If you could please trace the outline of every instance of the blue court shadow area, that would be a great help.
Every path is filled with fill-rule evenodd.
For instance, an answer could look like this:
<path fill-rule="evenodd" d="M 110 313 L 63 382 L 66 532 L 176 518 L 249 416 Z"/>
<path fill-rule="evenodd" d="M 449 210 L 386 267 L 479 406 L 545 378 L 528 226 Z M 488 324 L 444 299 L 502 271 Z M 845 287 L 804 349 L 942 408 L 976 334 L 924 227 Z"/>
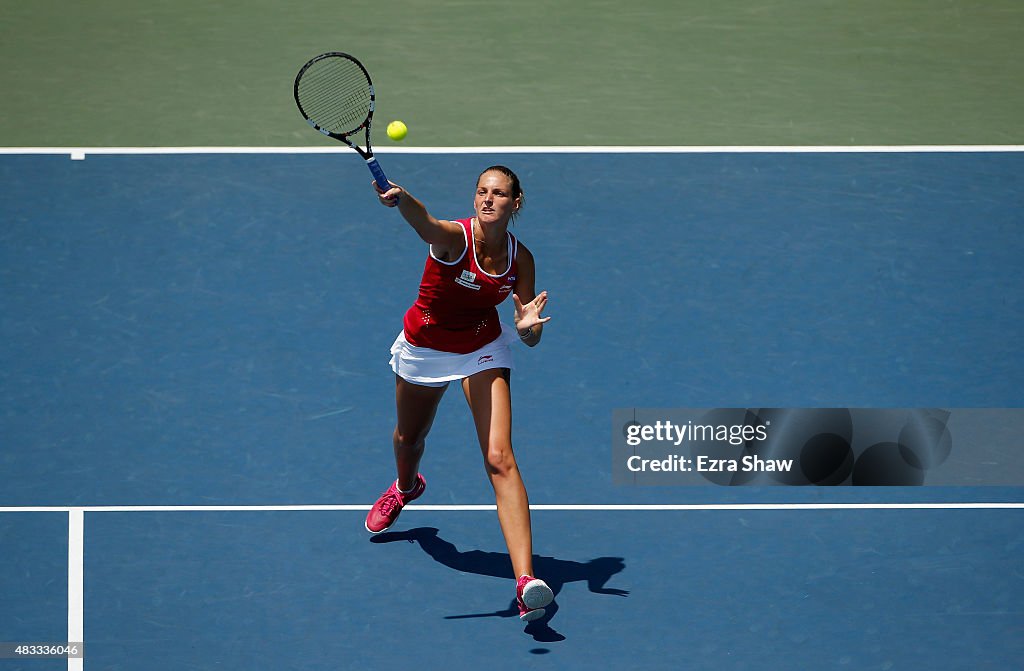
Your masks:
<path fill-rule="evenodd" d="M 523 626 L 510 610 L 515 588 L 493 512 L 433 512 L 409 508 L 394 530 L 371 541 L 357 512 L 88 513 L 86 612 L 90 667 L 106 669 L 257 668 L 387 668 L 415 661 L 420 668 L 551 668 L 740 669 L 847 668 L 874 669 L 921 668 L 1010 669 L 1023 652 L 1019 554 L 1024 543 L 1018 511 L 916 511 L 898 510 L 638 512 L 542 512 L 535 515 L 538 575 L 545 571 L 557 593 L 555 611 L 539 623 Z"/>
<path fill-rule="evenodd" d="M 67 641 L 68 627 L 67 602 L 68 580 L 68 515 L 64 513 L 0 513 L 0 643 L 58 643 Z M 62 659 L 0 658 L 0 671 L 67 669 L 67 661 Z"/>

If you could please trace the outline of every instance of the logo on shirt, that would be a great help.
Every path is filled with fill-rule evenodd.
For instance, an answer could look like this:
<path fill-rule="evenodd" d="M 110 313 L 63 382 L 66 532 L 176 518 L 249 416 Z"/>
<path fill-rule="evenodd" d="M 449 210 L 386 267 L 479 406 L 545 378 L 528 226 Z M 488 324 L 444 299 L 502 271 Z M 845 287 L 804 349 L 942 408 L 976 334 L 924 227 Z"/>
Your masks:
<path fill-rule="evenodd" d="M 483 365 L 481 364 L 492 362 L 493 360 L 493 356 L 489 355 L 484 355 L 478 358 L 478 365 Z"/>
<path fill-rule="evenodd" d="M 514 287 L 516 280 L 516 275 L 510 273 L 505 280 L 506 284 L 503 284 L 499 289 L 499 293 L 507 293 L 512 291 Z"/>
<path fill-rule="evenodd" d="M 475 290 L 480 290 L 482 286 L 475 284 L 476 278 L 476 274 L 468 270 L 463 270 L 460 276 L 453 281 L 460 285 Z"/>

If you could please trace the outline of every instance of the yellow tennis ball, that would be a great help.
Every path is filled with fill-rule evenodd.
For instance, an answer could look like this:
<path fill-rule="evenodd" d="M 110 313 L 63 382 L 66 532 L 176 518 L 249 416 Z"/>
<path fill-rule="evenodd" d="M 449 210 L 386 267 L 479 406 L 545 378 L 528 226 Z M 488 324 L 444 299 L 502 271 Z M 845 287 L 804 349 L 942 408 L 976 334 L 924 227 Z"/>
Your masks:
<path fill-rule="evenodd" d="M 397 141 L 401 141 L 406 137 L 408 130 L 405 124 L 399 120 L 395 120 L 388 124 L 386 131 L 390 139 Z"/>

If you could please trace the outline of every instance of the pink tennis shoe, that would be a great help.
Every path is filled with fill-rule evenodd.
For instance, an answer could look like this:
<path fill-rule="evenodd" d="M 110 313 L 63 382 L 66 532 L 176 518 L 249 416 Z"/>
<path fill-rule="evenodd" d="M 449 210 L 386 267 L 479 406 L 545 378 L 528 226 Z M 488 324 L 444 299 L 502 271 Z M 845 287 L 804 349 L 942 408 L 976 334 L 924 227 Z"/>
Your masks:
<path fill-rule="evenodd" d="M 553 601 L 554 594 L 550 587 L 543 581 L 524 574 L 517 582 L 517 603 L 519 607 L 521 621 L 529 622 L 545 616 L 545 607 Z"/>
<path fill-rule="evenodd" d="M 421 474 L 417 474 L 417 479 L 412 491 L 408 493 L 404 493 L 399 490 L 397 480 L 386 490 L 371 508 L 367 516 L 365 524 L 366 529 L 372 533 L 379 533 L 384 531 L 394 524 L 404 506 L 422 495 L 425 489 L 425 480 Z"/>

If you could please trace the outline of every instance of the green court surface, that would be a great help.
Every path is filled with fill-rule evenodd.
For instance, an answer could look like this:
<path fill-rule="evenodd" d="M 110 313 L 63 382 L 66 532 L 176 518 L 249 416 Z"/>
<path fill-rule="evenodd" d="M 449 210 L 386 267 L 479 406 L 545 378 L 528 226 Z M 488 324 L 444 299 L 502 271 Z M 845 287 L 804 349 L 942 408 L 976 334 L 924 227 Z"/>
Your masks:
<path fill-rule="evenodd" d="M 526 0 L 518 3 L 439 2 L 243 2 L 95 0 L 81 3 L 5 0 L 0 3 L 0 84 L 5 93 L 0 113 L 0 146 L 291 146 L 332 144 L 303 126 L 291 100 L 292 77 L 305 60 L 322 51 L 347 50 L 364 60 L 378 86 L 378 122 L 401 118 L 411 126 L 407 146 L 1020 144 L 1024 135 L 1024 4 L 1016 0 L 794 0 L 786 2 L 697 0 L 569 1 Z M 379 122 L 375 142 L 389 144 Z"/>

